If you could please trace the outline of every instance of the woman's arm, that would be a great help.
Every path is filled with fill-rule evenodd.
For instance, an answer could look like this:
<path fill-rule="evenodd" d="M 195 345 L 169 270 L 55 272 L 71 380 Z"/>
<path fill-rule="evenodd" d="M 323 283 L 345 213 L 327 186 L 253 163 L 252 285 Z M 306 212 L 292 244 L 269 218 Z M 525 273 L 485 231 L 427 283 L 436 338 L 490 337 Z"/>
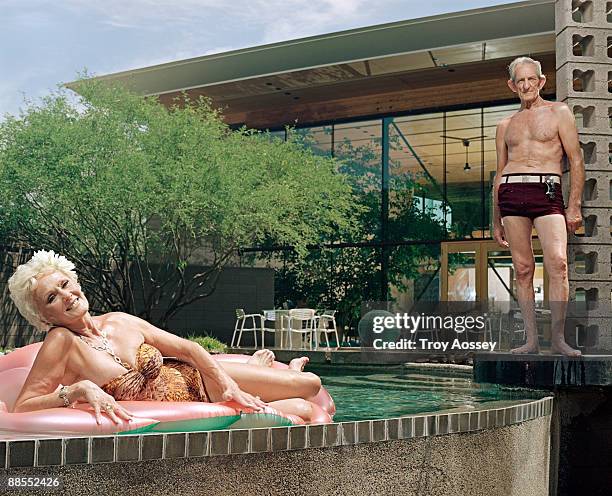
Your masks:
<path fill-rule="evenodd" d="M 144 338 L 145 342 L 155 347 L 165 356 L 175 357 L 199 370 L 203 376 L 217 384 L 225 402 L 232 400 L 246 407 L 260 410 L 266 405 L 258 398 L 241 390 L 236 383 L 211 356 L 211 355 L 198 344 L 164 331 L 137 317 L 125 314 L 131 321 L 132 326 L 140 331 Z"/>
<path fill-rule="evenodd" d="M 67 361 L 72 345 L 72 337 L 66 334 L 70 331 L 58 328 L 50 331 L 37 355 L 30 372 L 14 405 L 14 412 L 30 411 L 64 406 L 64 402 L 55 391 L 63 378 L 66 370 Z"/>
<path fill-rule="evenodd" d="M 74 342 L 74 337 L 70 331 L 64 328 L 56 328 L 49 332 L 32 366 L 31 370 L 15 403 L 13 410 L 16 413 L 66 406 L 64 400 L 59 396 L 58 387 L 64 377 Z M 105 411 L 116 424 L 120 422 L 119 417 L 127 420 L 131 419 L 131 414 L 117 404 L 113 397 L 104 392 L 101 388 L 91 381 L 83 380 L 66 387 L 66 397 L 69 403 L 80 401 L 89 403 L 94 409 L 97 423 L 101 424 L 101 412 Z M 104 408 L 107 404 L 109 408 Z"/>

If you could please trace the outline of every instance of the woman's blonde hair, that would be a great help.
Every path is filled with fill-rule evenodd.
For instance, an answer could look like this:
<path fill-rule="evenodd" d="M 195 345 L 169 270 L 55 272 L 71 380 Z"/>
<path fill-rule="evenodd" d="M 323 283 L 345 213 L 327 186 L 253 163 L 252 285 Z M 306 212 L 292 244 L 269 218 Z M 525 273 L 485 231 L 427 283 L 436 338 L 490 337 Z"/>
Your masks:
<path fill-rule="evenodd" d="M 8 281 L 9 294 L 21 314 L 27 321 L 38 329 L 44 331 L 50 330 L 51 324 L 43 320 L 37 308 L 33 298 L 33 292 L 38 284 L 38 276 L 49 271 L 58 271 L 76 282 L 78 278 L 74 270 L 75 265 L 63 256 L 57 254 L 53 251 L 40 250 L 34 253 L 33 257 L 27 262 L 19 266 Z"/>

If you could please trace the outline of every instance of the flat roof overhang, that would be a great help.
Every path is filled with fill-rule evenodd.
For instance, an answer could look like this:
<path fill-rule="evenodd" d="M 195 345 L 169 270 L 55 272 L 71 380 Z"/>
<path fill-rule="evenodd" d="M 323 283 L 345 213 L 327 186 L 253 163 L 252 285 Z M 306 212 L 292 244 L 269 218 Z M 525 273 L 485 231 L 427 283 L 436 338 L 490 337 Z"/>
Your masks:
<path fill-rule="evenodd" d="M 479 80 L 486 80 L 485 90 L 473 103 L 513 97 L 505 85 L 504 63 L 518 55 L 531 54 L 543 57 L 545 72 L 554 82 L 554 0 L 533 0 L 522 2 L 373 26 L 200 57 L 101 76 L 94 79 L 124 84 L 141 95 L 158 95 L 163 104 L 172 105 L 184 92 L 192 98 L 203 95 L 211 98 L 214 106 L 222 108 L 229 124 L 245 124 L 251 127 L 277 127 L 287 123 L 306 123 L 419 109 L 415 98 L 410 98 L 411 104 L 384 105 L 385 98 L 375 98 L 384 95 L 393 100 L 396 92 L 407 92 L 419 86 L 419 81 L 429 82 L 429 87 L 451 84 L 457 79 L 468 89 Z M 435 98 L 426 104 L 431 108 L 443 105 L 461 105 L 461 97 L 437 102 Z M 460 75 L 467 67 L 473 73 L 471 78 Z M 66 85 L 78 92 L 78 81 Z M 554 86 L 547 85 L 544 92 L 554 93 Z M 365 98 L 371 101 L 370 106 L 359 102 Z M 462 86 L 456 86 L 453 91 L 462 93 Z M 495 91 L 490 91 L 493 78 Z M 346 106 L 356 109 L 352 113 Z"/>

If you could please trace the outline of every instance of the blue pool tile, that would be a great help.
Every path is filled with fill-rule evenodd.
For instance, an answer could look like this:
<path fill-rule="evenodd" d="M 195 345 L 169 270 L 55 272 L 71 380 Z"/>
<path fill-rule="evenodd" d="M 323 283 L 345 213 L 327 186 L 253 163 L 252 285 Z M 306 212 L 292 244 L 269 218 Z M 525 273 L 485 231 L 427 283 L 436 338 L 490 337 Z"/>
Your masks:
<path fill-rule="evenodd" d="M 307 433 L 305 424 L 298 426 L 294 426 L 289 428 L 289 449 L 293 450 L 296 449 L 302 449 L 306 448 L 307 444 Z"/>
<path fill-rule="evenodd" d="M 457 413 L 452 413 L 454 414 L 449 414 L 449 433 L 458 433 L 459 431 L 459 414 Z"/>
<path fill-rule="evenodd" d="M 272 451 L 287 450 L 289 447 L 289 427 L 277 427 L 275 428 L 271 428 L 271 445 Z"/>
<path fill-rule="evenodd" d="M 405 439 L 415 437 L 415 417 L 403 417 L 400 422 L 401 430 L 401 438 Z"/>
<path fill-rule="evenodd" d="M 372 420 L 371 430 L 372 442 L 378 442 L 387 440 L 386 424 L 386 420 Z"/>
<path fill-rule="evenodd" d="M 342 436 L 342 442 L 341 440 L 342 445 L 352 445 L 356 443 L 356 432 L 355 434 L 356 426 L 356 422 L 341 422 Z"/>
<path fill-rule="evenodd" d="M 175 434 L 165 434 L 165 450 L 164 457 L 169 459 L 176 458 L 185 458 L 186 442 L 186 433 L 177 433 Z"/>
<path fill-rule="evenodd" d="M 307 427 L 308 433 L 307 437 L 308 439 L 308 447 L 324 447 L 324 425 L 312 425 Z"/>
<path fill-rule="evenodd" d="M 141 441 L 141 459 L 143 460 L 162 459 L 163 455 L 164 447 L 164 434 L 148 434 L 142 436 Z"/>
<path fill-rule="evenodd" d="M 42 439 L 38 441 L 37 460 L 37 466 L 46 466 L 61 465 L 62 461 L 62 439 Z"/>
<path fill-rule="evenodd" d="M 270 429 L 264 428 L 254 429 L 251 432 L 251 445 L 250 452 L 265 452 L 269 451 L 270 447 L 269 443 L 270 433 Z"/>
<path fill-rule="evenodd" d="M 115 437 L 92 437 L 91 444 L 91 463 L 98 463 L 113 462 L 115 459 Z M 161 449 L 159 457 L 161 459 Z"/>
<path fill-rule="evenodd" d="M 210 431 L 210 451 L 211 455 L 225 455 L 229 454 L 229 440 L 230 438 L 229 431 L 225 430 L 220 431 Z"/>
<path fill-rule="evenodd" d="M 470 429 L 470 413 L 468 412 L 463 412 L 459 414 L 458 413 L 459 419 L 459 431 L 457 432 L 468 432 Z"/>
<path fill-rule="evenodd" d="M 385 422 L 387 422 L 387 433 L 388 439 L 400 439 L 401 435 L 401 430 L 400 432 L 401 426 L 399 417 L 394 419 L 389 419 Z"/>
<path fill-rule="evenodd" d="M 209 432 L 192 432 L 188 434 L 188 457 L 199 457 L 208 455 L 208 442 Z"/>
<path fill-rule="evenodd" d="M 362 421 L 356 422 L 357 426 L 357 436 L 356 443 L 367 443 L 371 442 L 371 421 Z"/>
<path fill-rule="evenodd" d="M 445 414 L 441 414 L 436 416 L 436 424 L 435 435 L 443 435 L 449 433 L 449 415 Z"/>
<path fill-rule="evenodd" d="M 139 436 L 122 435 L 117 437 L 116 442 L 117 443 L 116 450 L 116 461 L 135 461 L 139 459 L 140 453 L 140 443 Z"/>
<path fill-rule="evenodd" d="M 243 454 L 249 452 L 249 429 L 237 429 L 230 431 L 230 454 Z"/>
<path fill-rule="evenodd" d="M 337 423 L 332 424 L 328 424 L 324 426 L 325 446 L 337 446 L 341 444 L 341 425 Z"/>
<path fill-rule="evenodd" d="M 8 463 L 9 468 L 16 467 L 30 467 L 34 466 L 35 441 L 31 440 L 26 441 L 10 441 L 8 445 L 9 457 Z"/>

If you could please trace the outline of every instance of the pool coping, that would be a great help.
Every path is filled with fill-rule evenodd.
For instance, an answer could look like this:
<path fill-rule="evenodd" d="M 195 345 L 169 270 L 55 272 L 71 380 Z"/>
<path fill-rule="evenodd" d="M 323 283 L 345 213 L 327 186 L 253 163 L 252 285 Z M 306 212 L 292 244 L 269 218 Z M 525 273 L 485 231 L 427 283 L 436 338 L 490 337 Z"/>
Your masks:
<path fill-rule="evenodd" d="M 543 398 L 505 407 L 463 412 L 442 411 L 428 414 L 412 415 L 393 418 L 295 426 L 174 433 L 150 433 L 135 435 L 89 436 L 35 439 L 0 440 L 0 466 L 6 470 L 33 467 L 55 467 L 71 465 L 146 461 L 151 460 L 250 454 L 314 448 L 327 448 L 414 438 L 474 432 L 513 425 L 552 414 L 553 396 Z"/>

